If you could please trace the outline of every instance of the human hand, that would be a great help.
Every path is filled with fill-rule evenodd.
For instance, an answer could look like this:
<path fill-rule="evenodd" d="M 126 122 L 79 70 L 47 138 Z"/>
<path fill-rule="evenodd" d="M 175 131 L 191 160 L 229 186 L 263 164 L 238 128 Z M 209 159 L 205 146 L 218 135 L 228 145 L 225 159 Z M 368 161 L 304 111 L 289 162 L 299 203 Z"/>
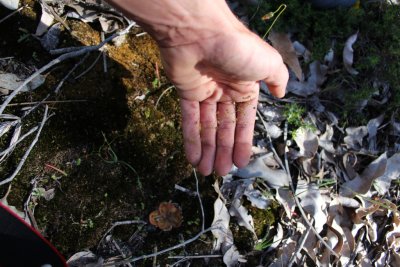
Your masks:
<path fill-rule="evenodd" d="M 246 166 L 250 160 L 253 134 L 259 89 L 259 81 L 264 80 L 273 95 L 280 97 L 284 95 L 288 77 L 288 72 L 278 52 L 256 35 L 248 30 L 232 13 L 224 0 L 178 0 L 170 1 L 148 0 L 108 0 L 141 25 L 159 44 L 164 67 L 167 75 L 177 88 L 181 103 L 183 135 L 186 155 L 190 163 L 197 167 L 202 174 L 207 175 L 215 169 L 218 175 L 224 175 L 229 172 L 233 163 L 240 168 Z"/>
<path fill-rule="evenodd" d="M 288 75 L 287 70 L 278 52 L 254 34 L 243 27 L 231 32 L 224 32 L 219 35 L 193 43 L 177 46 L 160 48 L 162 58 L 167 75 L 175 85 L 179 93 L 182 115 L 182 122 L 185 151 L 188 160 L 204 175 L 208 175 L 214 170 L 220 175 L 226 175 L 230 170 L 233 163 L 239 167 L 244 167 L 248 164 L 251 154 L 252 139 L 256 113 L 260 80 L 264 80 L 273 94 L 278 97 L 284 96 Z"/>

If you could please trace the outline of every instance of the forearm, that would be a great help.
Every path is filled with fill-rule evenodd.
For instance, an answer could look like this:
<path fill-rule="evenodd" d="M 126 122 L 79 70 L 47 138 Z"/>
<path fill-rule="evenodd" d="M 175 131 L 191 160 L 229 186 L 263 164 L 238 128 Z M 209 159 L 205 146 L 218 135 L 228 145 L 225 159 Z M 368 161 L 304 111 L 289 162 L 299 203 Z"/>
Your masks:
<path fill-rule="evenodd" d="M 234 28 L 239 28 L 243 26 L 230 11 L 224 0 L 108 0 L 109 3 L 114 5 L 144 28 L 161 46 L 174 46 L 191 43 L 198 41 L 205 38 L 209 38 L 219 34 L 224 31 L 230 31 Z"/>

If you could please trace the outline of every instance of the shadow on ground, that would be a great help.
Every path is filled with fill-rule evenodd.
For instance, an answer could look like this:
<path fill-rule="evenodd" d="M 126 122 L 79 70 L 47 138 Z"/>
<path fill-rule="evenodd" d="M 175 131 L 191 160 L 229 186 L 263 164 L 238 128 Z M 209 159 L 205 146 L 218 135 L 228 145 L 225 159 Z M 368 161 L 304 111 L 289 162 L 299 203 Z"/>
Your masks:
<path fill-rule="evenodd" d="M 128 42 L 119 47 L 107 46 L 107 73 L 103 72 L 102 59 L 81 79 L 68 79 L 59 94 L 51 97 L 51 101 L 80 100 L 85 102 L 49 103 L 50 112 L 55 114 L 46 125 L 40 139 L 22 170 L 13 182 L 9 202 L 22 210 L 23 204 L 31 189 L 30 181 L 36 177 L 40 180 L 40 186 L 46 189 L 56 188 L 54 199 L 47 201 L 41 198 L 36 204 L 35 216 L 39 230 L 67 257 L 76 252 L 88 248 L 95 248 L 105 232 L 114 221 L 138 219 L 147 221 L 148 214 L 157 207 L 160 202 L 172 200 L 182 206 L 184 222 L 181 228 L 168 232 L 161 232 L 150 225 L 141 230 L 141 242 L 137 249 L 138 255 L 151 252 L 156 245 L 160 249 L 179 243 L 179 237 L 187 239 L 199 231 L 200 217 L 197 200 L 182 193 L 174 191 L 174 184 L 178 183 L 191 189 L 195 189 L 191 169 L 184 158 L 180 129 L 180 114 L 176 96 L 173 91 L 164 95 L 156 109 L 155 104 L 161 94 L 169 85 L 161 71 L 160 86 L 153 87 L 153 82 L 156 77 L 156 65 L 161 66 L 158 51 L 154 43 L 148 36 L 136 37 L 135 32 L 128 36 Z M 29 36 L 21 40 L 25 33 L 34 33 L 38 20 L 38 6 L 32 1 L 24 1 L 30 6 L 1 24 L 2 39 L 0 43 L 0 57 L 14 57 L 14 61 L 41 67 L 52 59 L 43 49 L 37 40 Z M 99 33 L 89 25 L 79 21 L 67 20 L 72 32 L 63 30 L 61 47 L 97 44 L 100 40 Z M 39 101 L 54 88 L 79 59 L 73 59 L 62 63 L 48 72 L 45 85 L 33 92 L 20 95 L 13 103 Z M 0 168 L 0 173 L 4 178 L 13 170 L 31 140 L 22 144 Z M 210 197 L 205 196 L 206 207 L 211 212 L 212 179 L 201 179 L 201 187 Z M 117 230 L 116 235 L 122 240 L 127 240 L 138 228 L 134 225 Z M 24 132 L 41 120 L 42 112 L 40 107 L 37 112 L 27 117 Z M 75 77 L 87 69 L 97 57 L 96 51 L 73 73 Z M 18 115 L 25 106 L 10 107 L 6 112 Z M 196 252 L 209 249 L 211 245 L 200 243 L 196 248 Z M 11 11 L 0 6 L 0 19 Z M 149 92 L 147 100 L 142 101 L 135 98 Z M 0 188 L 1 196 L 8 188 Z"/>

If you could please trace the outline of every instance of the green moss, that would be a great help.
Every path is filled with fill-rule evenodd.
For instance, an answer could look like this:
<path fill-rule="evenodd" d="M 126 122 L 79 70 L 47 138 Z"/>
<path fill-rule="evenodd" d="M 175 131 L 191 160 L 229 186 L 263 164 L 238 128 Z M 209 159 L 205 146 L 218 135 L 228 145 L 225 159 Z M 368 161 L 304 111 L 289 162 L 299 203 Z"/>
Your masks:
<path fill-rule="evenodd" d="M 329 49 L 333 48 L 337 61 L 336 69 L 342 71 L 336 72 L 328 78 L 326 85 L 331 92 L 322 92 L 323 94 L 329 93 L 332 99 L 339 99 L 345 107 L 337 110 L 351 115 L 357 109 L 357 103 L 361 101 L 372 97 L 372 93 L 376 91 L 373 87 L 374 80 L 389 84 L 391 95 L 389 103 L 384 109 L 391 111 L 400 105 L 400 6 L 379 2 L 366 2 L 359 8 L 341 8 L 325 10 L 318 10 L 301 0 L 288 0 L 284 1 L 272 0 L 261 2 L 259 9 L 253 8 L 254 17 L 250 23 L 250 27 L 256 31 L 262 36 L 274 20 L 263 21 L 261 17 L 268 12 L 275 11 L 282 3 L 286 4 L 287 8 L 274 25 L 273 30 L 291 33 L 293 39 L 301 42 L 311 51 L 313 60 L 322 60 Z M 341 61 L 343 48 L 347 38 L 358 31 L 358 39 L 354 45 L 354 68 L 360 73 L 356 76 L 352 76 L 345 71 Z M 296 124 L 295 118 L 292 123 Z"/>

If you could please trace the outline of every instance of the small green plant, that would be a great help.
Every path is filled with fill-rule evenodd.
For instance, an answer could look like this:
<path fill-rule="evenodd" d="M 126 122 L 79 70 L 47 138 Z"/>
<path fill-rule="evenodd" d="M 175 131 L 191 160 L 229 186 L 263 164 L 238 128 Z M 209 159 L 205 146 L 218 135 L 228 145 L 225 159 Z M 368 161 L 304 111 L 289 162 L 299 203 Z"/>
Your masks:
<path fill-rule="evenodd" d="M 302 106 L 296 103 L 290 103 L 285 106 L 284 115 L 286 118 L 288 123 L 292 130 L 291 129 L 290 133 L 294 139 L 298 129 L 305 129 L 314 132 L 316 129 L 315 125 L 308 121 L 303 118 L 306 114 L 306 109 Z"/>
<path fill-rule="evenodd" d="M 161 85 L 162 85 L 160 80 L 156 77 L 152 82 L 152 85 L 153 89 L 157 89 L 161 87 Z"/>
<path fill-rule="evenodd" d="M 265 235 L 263 239 L 262 239 L 258 242 L 255 244 L 254 249 L 254 250 L 258 251 L 262 251 L 266 249 L 272 245 L 273 243 L 273 238 L 271 238 L 267 239 L 267 235 Z"/>
<path fill-rule="evenodd" d="M 98 152 L 98 156 L 105 162 L 111 164 L 120 164 L 126 167 L 134 173 L 137 179 L 137 185 L 140 191 L 143 193 L 143 185 L 142 185 L 140 177 L 135 169 L 128 163 L 122 160 L 119 160 L 117 155 L 114 150 L 113 151 L 111 144 L 113 143 L 108 141 L 104 133 L 103 134 L 104 142 L 102 146 L 99 148 Z"/>
<path fill-rule="evenodd" d="M 298 128 L 302 126 L 303 124 L 303 115 L 304 117 L 306 111 L 304 107 L 303 107 L 298 104 L 294 103 L 290 103 L 285 106 L 284 115 L 285 116 L 288 123 L 290 125 L 296 128 Z"/>

